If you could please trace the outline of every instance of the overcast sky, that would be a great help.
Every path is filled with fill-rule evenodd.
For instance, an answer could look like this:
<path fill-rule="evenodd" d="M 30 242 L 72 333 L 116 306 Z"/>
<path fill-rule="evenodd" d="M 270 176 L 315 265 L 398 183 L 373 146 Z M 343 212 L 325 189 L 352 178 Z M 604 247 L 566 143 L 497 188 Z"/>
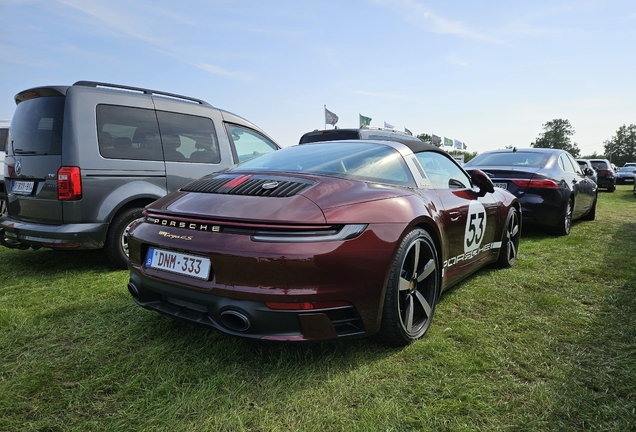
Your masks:
<path fill-rule="evenodd" d="M 68 85 L 82 79 L 150 88 L 195 97 L 240 115 L 258 125 L 283 146 L 295 145 L 304 132 L 325 127 L 324 106 L 339 116 L 338 127 L 358 127 L 360 114 L 372 118 L 371 126 L 383 127 L 385 121 L 400 130 L 440 135 L 465 142 L 468 151 L 482 151 L 510 146 L 527 147 L 543 131 L 542 124 L 556 118 L 568 119 L 577 133 L 573 136 L 583 155 L 603 151 L 603 141 L 610 139 L 622 124 L 636 124 L 636 2 L 624 0 L 445 1 L 439 0 L 206 0 L 195 1 L 139 0 L 0 0 L 0 119 L 13 116 L 15 93 L 39 85 Z"/>

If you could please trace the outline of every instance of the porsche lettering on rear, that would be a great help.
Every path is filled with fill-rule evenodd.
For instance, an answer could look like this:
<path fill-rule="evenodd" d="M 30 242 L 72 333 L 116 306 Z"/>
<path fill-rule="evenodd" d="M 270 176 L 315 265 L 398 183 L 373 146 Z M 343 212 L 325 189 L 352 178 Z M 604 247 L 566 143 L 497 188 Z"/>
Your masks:
<path fill-rule="evenodd" d="M 182 221 L 167 219 L 154 218 L 149 221 L 156 225 L 168 227 L 193 230 L 207 232 L 221 232 L 221 227 L 217 225 L 212 225 L 203 223 L 199 223 Z"/>

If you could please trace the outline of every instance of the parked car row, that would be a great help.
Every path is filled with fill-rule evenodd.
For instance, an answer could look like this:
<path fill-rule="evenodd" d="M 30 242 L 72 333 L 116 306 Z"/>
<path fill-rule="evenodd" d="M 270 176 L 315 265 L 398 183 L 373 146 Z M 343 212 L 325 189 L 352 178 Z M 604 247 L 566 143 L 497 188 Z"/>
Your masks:
<path fill-rule="evenodd" d="M 313 131 L 303 135 L 298 145 L 282 149 L 263 131 L 245 119 L 194 98 L 142 88 L 84 81 L 68 86 L 35 87 L 18 93 L 5 164 L 7 214 L 0 219 L 0 243 L 10 248 L 103 249 L 113 264 L 130 269 L 128 289 L 137 305 L 166 315 L 202 324 L 231 335 L 274 341 L 313 341 L 374 335 L 388 344 L 402 346 L 421 338 L 430 326 L 440 294 L 484 266 L 511 267 L 517 259 L 522 223 L 544 224 L 561 236 L 569 234 L 573 219 L 595 219 L 598 187 L 615 187 L 600 161 L 591 160 L 584 166 L 565 151 L 544 149 L 509 149 L 482 153 L 463 167 L 444 150 L 397 131 L 366 128 Z"/>
<path fill-rule="evenodd" d="M 588 167 L 584 172 L 578 162 L 567 151 L 555 149 L 525 148 L 507 149 L 484 152 L 466 163 L 465 169 L 478 168 L 484 171 L 494 182 L 495 186 L 509 191 L 521 202 L 523 222 L 549 227 L 556 235 L 566 235 L 570 233 L 572 221 L 580 218 L 591 220 L 595 218 L 597 199 L 597 184 L 588 177 L 592 174 Z"/>

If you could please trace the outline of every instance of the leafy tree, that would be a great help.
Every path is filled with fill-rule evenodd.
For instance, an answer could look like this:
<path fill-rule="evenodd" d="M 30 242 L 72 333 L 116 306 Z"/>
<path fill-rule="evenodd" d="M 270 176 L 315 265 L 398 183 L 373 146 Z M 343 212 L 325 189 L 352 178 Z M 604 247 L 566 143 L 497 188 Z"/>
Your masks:
<path fill-rule="evenodd" d="M 606 159 L 606 156 L 603 154 L 597 154 L 595 150 L 591 155 L 586 155 L 579 157 L 582 159 Z"/>
<path fill-rule="evenodd" d="M 616 135 L 604 142 L 605 153 L 608 155 L 608 159 L 617 166 L 622 166 L 627 162 L 632 162 L 636 161 L 636 125 L 632 124 L 628 126 L 623 125 L 616 131 Z"/>
<path fill-rule="evenodd" d="M 432 136 L 428 134 L 424 133 L 417 135 L 416 137 L 422 141 L 429 144 L 432 144 Z"/>
<path fill-rule="evenodd" d="M 568 119 L 555 119 L 543 124 L 544 131 L 535 141 L 531 143 L 531 147 L 538 148 L 545 148 L 562 149 L 567 151 L 575 158 L 579 156 L 580 151 L 576 143 L 573 143 L 570 138 L 575 132 Z"/>

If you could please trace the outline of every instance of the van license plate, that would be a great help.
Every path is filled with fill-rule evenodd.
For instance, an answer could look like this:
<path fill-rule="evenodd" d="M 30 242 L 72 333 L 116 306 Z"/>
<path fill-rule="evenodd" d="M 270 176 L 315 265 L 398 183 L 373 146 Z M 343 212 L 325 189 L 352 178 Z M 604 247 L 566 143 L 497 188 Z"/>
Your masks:
<path fill-rule="evenodd" d="M 29 195 L 32 193 L 34 185 L 34 181 L 14 181 L 12 188 L 12 192 L 15 194 Z"/>
<path fill-rule="evenodd" d="M 150 247 L 148 251 L 146 262 L 146 267 L 158 269 L 206 280 L 208 279 L 211 267 L 209 258 L 186 254 L 179 253 Z"/>
<path fill-rule="evenodd" d="M 507 183 L 494 183 L 494 187 L 497 187 L 502 189 L 507 190 Z"/>

